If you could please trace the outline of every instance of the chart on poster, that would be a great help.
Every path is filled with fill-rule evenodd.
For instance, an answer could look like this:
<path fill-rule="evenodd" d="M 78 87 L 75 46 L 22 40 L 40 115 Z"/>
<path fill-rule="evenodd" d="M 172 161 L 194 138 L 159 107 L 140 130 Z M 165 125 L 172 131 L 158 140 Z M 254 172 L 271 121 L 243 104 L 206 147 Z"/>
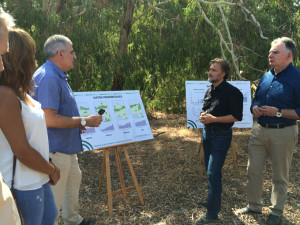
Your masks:
<path fill-rule="evenodd" d="M 197 128 L 204 128 L 203 124 L 199 120 L 200 112 L 201 112 L 204 100 L 204 96 L 207 90 L 212 84 L 207 81 L 185 81 L 186 89 L 186 96 L 187 118 L 187 127 L 192 129 Z M 251 101 L 251 96 L 250 81 L 227 81 L 231 84 L 236 87 L 242 92 L 243 96 L 243 120 L 241 121 L 235 122 L 233 127 L 244 128 L 251 128 L 253 122 L 252 115 L 250 111 Z"/>
<path fill-rule="evenodd" d="M 75 92 L 74 95 L 79 111 L 81 117 L 97 114 L 100 109 L 104 109 L 106 113 L 102 114 L 103 120 L 99 127 L 87 127 L 86 131 L 81 136 L 84 151 L 96 149 L 123 144 L 151 139 L 153 139 L 152 133 L 142 101 L 138 90 L 134 90 L 132 91 L 114 91 L 92 92 Z"/>

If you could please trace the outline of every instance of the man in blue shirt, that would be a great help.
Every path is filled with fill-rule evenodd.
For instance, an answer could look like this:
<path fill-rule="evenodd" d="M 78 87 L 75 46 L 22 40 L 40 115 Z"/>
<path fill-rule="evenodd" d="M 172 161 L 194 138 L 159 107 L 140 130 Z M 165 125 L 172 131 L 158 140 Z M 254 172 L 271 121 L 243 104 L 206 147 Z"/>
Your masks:
<path fill-rule="evenodd" d="M 46 40 L 44 47 L 44 52 L 47 60 L 35 73 L 33 77 L 36 84 L 33 97 L 40 102 L 45 113 L 50 149 L 50 155 L 55 165 L 61 170 L 60 181 L 52 189 L 58 211 L 62 208 L 62 216 L 65 224 L 71 225 L 86 224 L 90 224 L 91 220 L 83 219 L 78 212 L 79 207 L 78 205 L 79 191 L 82 175 L 78 163 L 77 153 L 82 151 L 82 145 L 80 133 L 86 126 L 93 127 L 98 127 L 102 120 L 102 116 L 98 115 L 93 115 L 83 118 L 80 117 L 77 105 L 74 98 L 73 93 L 67 81 L 68 77 L 66 72 L 73 68 L 76 56 L 69 38 L 61 35 L 53 35 Z"/>
<path fill-rule="evenodd" d="M 281 219 L 287 195 L 289 176 L 289 169 L 292 159 L 293 151 L 298 139 L 298 127 L 295 121 L 300 118 L 300 71 L 293 66 L 292 61 L 295 50 L 295 44 L 293 40 L 287 37 L 283 37 L 273 40 L 269 54 L 269 64 L 272 68 L 261 79 L 256 91 L 251 107 L 252 115 L 257 119 L 257 123 L 254 123 L 248 149 L 248 171 L 247 175 L 248 179 L 247 192 L 247 196 L 248 206 L 237 211 L 236 214 L 258 213 L 262 213 L 262 201 L 261 201 L 263 181 L 263 172 L 266 159 L 271 158 L 273 175 L 272 177 L 271 212 L 268 218 L 268 225 L 275 225 L 281 224 Z"/>

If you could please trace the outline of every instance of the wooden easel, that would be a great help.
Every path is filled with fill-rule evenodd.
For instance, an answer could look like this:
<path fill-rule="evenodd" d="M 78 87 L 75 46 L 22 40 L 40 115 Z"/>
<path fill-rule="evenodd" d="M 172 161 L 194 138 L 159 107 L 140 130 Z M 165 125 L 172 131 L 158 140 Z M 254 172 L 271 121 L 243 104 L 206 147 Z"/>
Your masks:
<path fill-rule="evenodd" d="M 129 157 L 127 149 L 127 145 L 132 143 L 127 143 L 129 144 L 118 145 L 100 149 L 104 151 L 104 155 L 101 172 L 100 174 L 99 191 L 100 192 L 102 188 L 104 179 L 104 172 L 106 171 L 107 188 L 108 206 L 108 210 L 110 217 L 112 214 L 112 196 L 115 195 L 122 194 L 125 199 L 127 195 L 126 192 L 132 191 L 136 190 L 141 205 L 144 205 L 143 197 L 142 196 L 133 168 L 131 161 Z M 112 192 L 111 179 L 110 167 L 109 154 L 111 150 L 114 150 L 115 154 L 118 171 L 121 187 L 121 189 Z M 119 150 L 122 149 L 126 158 L 127 163 L 134 183 L 134 186 L 126 187 L 125 186 L 124 177 L 122 171 L 120 159 L 119 154 Z"/>
<path fill-rule="evenodd" d="M 232 151 L 232 156 L 234 157 L 230 160 L 226 160 L 225 163 L 233 163 L 233 165 L 236 177 L 238 174 L 238 163 L 237 158 L 236 147 L 233 136 L 232 138 L 231 145 L 230 147 Z M 204 151 L 202 143 L 202 135 L 200 138 L 200 144 L 198 150 L 198 154 L 200 154 L 200 178 L 202 179 L 205 170 L 204 159 Z"/>

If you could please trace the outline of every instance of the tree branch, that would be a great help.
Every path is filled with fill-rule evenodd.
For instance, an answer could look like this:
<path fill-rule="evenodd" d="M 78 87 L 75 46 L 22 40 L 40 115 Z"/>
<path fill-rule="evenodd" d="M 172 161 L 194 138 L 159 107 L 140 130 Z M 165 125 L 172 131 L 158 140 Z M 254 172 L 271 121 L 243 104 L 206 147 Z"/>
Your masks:
<path fill-rule="evenodd" d="M 232 60 L 237 74 L 240 80 L 242 78 L 240 74 L 238 62 L 237 58 L 234 52 L 234 46 L 232 42 L 232 39 L 230 31 L 227 23 L 227 19 L 226 19 L 222 8 L 220 4 L 219 3 L 218 7 L 220 11 L 222 18 L 223 22 L 224 22 L 227 34 L 230 44 L 231 50 L 229 51 L 232 57 Z"/>
<path fill-rule="evenodd" d="M 253 67 L 251 66 L 246 62 L 244 63 L 250 68 L 254 70 L 264 74 L 266 71 L 261 70 Z"/>
<path fill-rule="evenodd" d="M 155 11 L 159 14 L 163 13 L 167 13 L 165 12 L 167 11 L 160 8 L 157 7 L 167 4 L 171 2 L 173 2 L 176 0 L 168 0 L 168 1 L 156 3 L 155 5 L 152 5 L 148 3 L 146 5 L 151 9 Z M 147 13 L 145 11 L 143 14 L 136 18 L 133 22 L 134 23 L 138 20 Z M 171 15 L 173 18 L 175 20 L 179 22 L 180 22 L 180 18 L 177 16 Z M 139 2 L 140 2 L 140 3 L 145 5 L 145 1 L 141 0 L 135 0 Z M 149 10 L 148 8 L 147 11 Z"/>
<path fill-rule="evenodd" d="M 209 20 L 204 11 L 202 7 L 201 6 L 200 2 L 197 3 L 198 7 L 203 15 L 204 18 L 209 25 L 213 27 L 217 32 L 219 36 L 220 40 L 220 44 L 223 57 L 225 58 L 224 56 L 224 52 L 222 46 L 223 45 L 224 45 L 228 52 L 231 54 L 232 58 L 236 71 L 237 75 L 240 80 L 244 80 L 244 79 L 240 74 L 237 64 L 237 60 L 235 55 L 234 52 L 234 48 L 230 49 L 227 43 L 226 43 L 220 30 L 214 26 L 214 24 Z M 229 29 L 228 30 L 229 32 Z M 233 48 L 233 45 L 232 46 Z"/>
<path fill-rule="evenodd" d="M 149 7 L 147 10 L 146 10 L 139 16 L 133 20 L 132 25 L 136 22 L 147 13 L 150 9 Z"/>
<path fill-rule="evenodd" d="M 219 5 L 223 4 L 231 6 L 238 6 L 240 7 L 242 11 L 245 15 L 247 21 L 251 21 L 259 30 L 260 34 L 260 37 L 263 39 L 269 39 L 263 35 L 262 29 L 260 23 L 256 20 L 255 16 L 251 13 L 251 11 L 246 8 L 243 4 L 243 0 L 239 0 L 241 1 L 237 3 L 225 2 L 226 1 L 220 2 L 210 2 L 203 0 L 197 0 L 200 2 L 206 4 L 216 5 L 221 6 Z M 248 16 L 250 16 L 251 20 L 248 19 Z"/>
<path fill-rule="evenodd" d="M 222 2 L 210 2 L 203 0 L 199 0 L 199 2 L 206 4 L 216 5 L 220 5 L 223 4 L 233 6 L 237 5 L 237 3 L 225 2 L 226 1 Z"/>
<path fill-rule="evenodd" d="M 220 46 L 222 55 L 225 59 L 225 56 L 223 46 L 224 45 L 227 51 L 230 53 L 232 60 L 238 79 L 242 80 L 244 79 L 241 75 L 239 69 L 238 59 L 235 54 L 234 46 L 231 35 L 228 25 L 227 20 L 221 5 L 238 6 L 244 14 L 246 20 L 251 22 L 255 24 L 255 25 L 259 30 L 261 39 L 269 39 L 263 35 L 261 26 L 254 16 L 243 4 L 243 0 L 241 0 L 237 3 L 233 3 L 224 1 L 220 2 L 211 2 L 203 0 L 198 0 L 197 5 L 201 12 L 205 21 L 216 31 L 220 39 Z M 204 4 L 216 5 L 218 8 L 220 12 L 227 36 L 229 43 L 226 42 L 222 33 L 209 19 L 201 6 L 201 3 Z M 249 16 L 251 19 L 250 21 L 248 18 Z"/>
<path fill-rule="evenodd" d="M 220 45 L 222 56 L 225 60 L 225 55 L 223 47 L 223 44 L 220 38 Z"/>
<path fill-rule="evenodd" d="M 299 7 L 300 5 L 299 0 L 292 0 L 295 6 Z"/>
<path fill-rule="evenodd" d="M 263 39 L 268 39 L 268 37 L 265 37 L 263 34 L 262 29 L 260 24 L 256 19 L 254 16 L 248 9 L 241 5 L 242 6 L 240 6 L 243 13 L 244 13 L 245 17 L 246 20 L 254 23 L 255 26 L 259 29 L 260 37 Z M 249 14 L 252 20 L 250 20 L 249 21 L 248 16 Z"/>

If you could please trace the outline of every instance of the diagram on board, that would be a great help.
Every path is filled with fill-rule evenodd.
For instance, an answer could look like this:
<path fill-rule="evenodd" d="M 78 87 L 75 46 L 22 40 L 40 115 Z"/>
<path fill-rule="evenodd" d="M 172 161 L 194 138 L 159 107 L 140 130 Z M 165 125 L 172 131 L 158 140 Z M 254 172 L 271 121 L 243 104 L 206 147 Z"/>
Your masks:
<path fill-rule="evenodd" d="M 93 92 L 75 92 L 74 94 L 78 107 L 81 116 L 96 115 L 100 109 L 104 109 L 105 111 L 103 115 L 101 124 L 97 128 L 88 127 L 85 133 L 81 135 L 84 150 L 98 149 L 103 147 L 112 146 L 146 140 L 153 139 L 152 133 L 139 91 L 135 90 L 131 90 L 127 91 L 115 91 Z"/>
<path fill-rule="evenodd" d="M 207 81 L 186 81 L 186 95 L 187 117 L 187 127 L 193 129 L 198 128 L 202 128 L 205 126 L 199 121 L 199 117 L 203 106 L 204 98 L 205 94 L 207 90 L 212 84 Z M 239 89 L 243 94 L 243 120 L 241 121 L 235 122 L 234 127 L 247 128 L 252 126 L 252 116 L 249 109 L 251 104 L 251 100 L 250 81 L 227 81 Z"/>
<path fill-rule="evenodd" d="M 81 118 L 82 117 L 86 117 L 90 115 L 91 115 L 91 114 L 88 102 L 77 102 L 79 113 Z M 86 129 L 83 133 L 83 135 L 88 135 L 92 133 L 95 133 L 96 131 L 94 127 L 86 127 Z"/>
<path fill-rule="evenodd" d="M 140 128 L 148 125 L 147 124 L 145 117 L 147 116 L 144 113 L 143 109 L 140 103 L 138 103 L 138 100 L 133 100 L 129 101 L 129 106 L 131 111 L 132 117 L 133 117 L 135 126 Z"/>
<path fill-rule="evenodd" d="M 127 115 L 126 107 L 123 101 L 117 101 L 115 102 L 114 103 L 114 113 L 116 118 L 118 122 L 118 125 L 119 129 L 126 129 L 131 128 L 131 124 L 128 118 L 128 113 Z"/>

